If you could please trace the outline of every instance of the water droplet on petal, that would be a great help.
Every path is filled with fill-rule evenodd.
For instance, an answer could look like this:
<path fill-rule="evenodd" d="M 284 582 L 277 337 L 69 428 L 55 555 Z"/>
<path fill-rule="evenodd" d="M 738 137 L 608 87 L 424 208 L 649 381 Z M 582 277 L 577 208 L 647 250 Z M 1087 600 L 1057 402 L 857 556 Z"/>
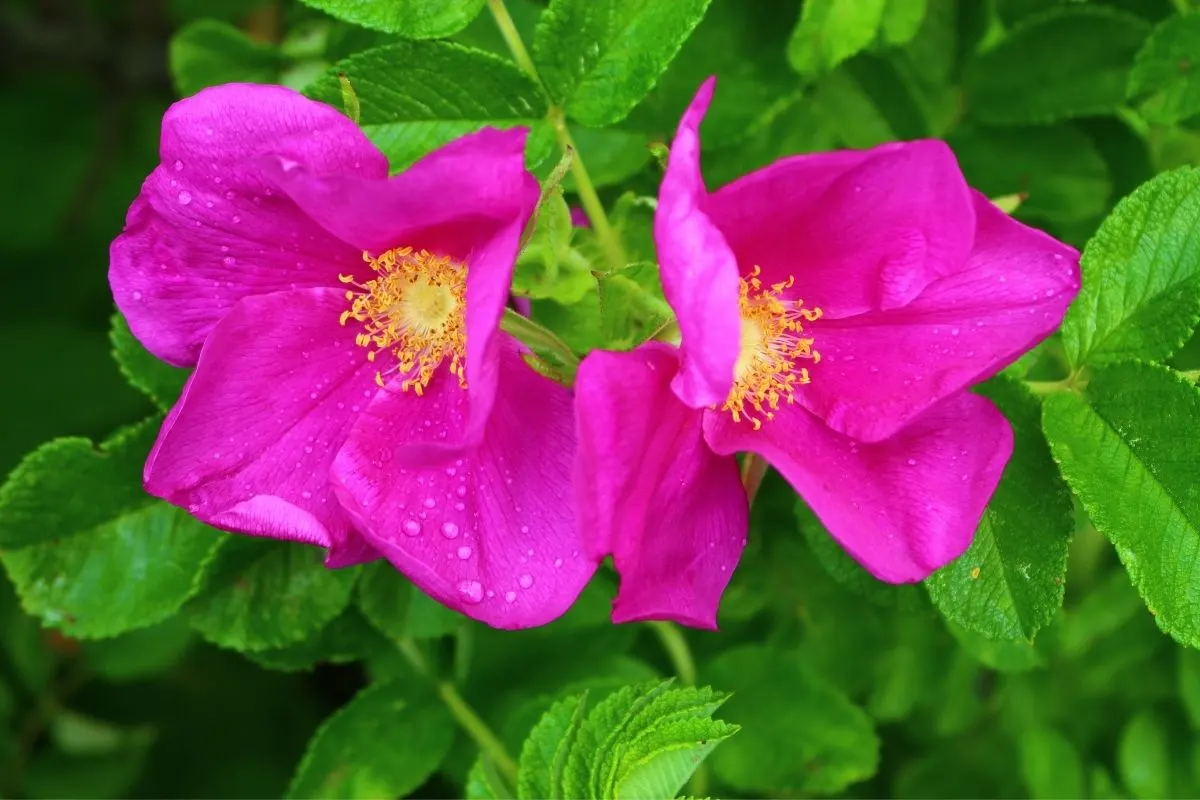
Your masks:
<path fill-rule="evenodd" d="M 533 577 L 529 574 L 521 574 L 518 579 L 518 583 L 522 589 L 527 589 L 533 585 L 534 581 Z"/>
<path fill-rule="evenodd" d="M 231 256 L 224 256 L 223 261 L 224 265 L 231 267 L 236 265 L 236 259 Z"/>
<path fill-rule="evenodd" d="M 402 528 L 405 534 L 409 536 L 418 536 L 421 532 L 421 526 L 419 522 L 413 519 L 409 519 L 403 523 Z"/>
<path fill-rule="evenodd" d="M 520 532 L 524 534 L 530 533 L 529 532 L 529 527 L 523 524 L 520 528 Z"/>
<path fill-rule="evenodd" d="M 177 199 L 178 203 L 184 206 L 188 205 L 192 201 L 192 197 L 190 193 L 186 191 L 178 193 Z"/>
<path fill-rule="evenodd" d="M 181 160 L 175 160 L 173 165 L 176 172 L 182 171 L 184 165 Z"/>
<path fill-rule="evenodd" d="M 465 560 L 470 558 L 472 554 L 472 549 L 468 546 L 460 546 L 457 551 L 457 555 L 459 559 Z"/>
<path fill-rule="evenodd" d="M 906 460 L 909 466 L 915 466 L 917 463 L 916 459 L 910 458 Z"/>
<path fill-rule="evenodd" d="M 557 568 L 561 568 L 562 564 L 564 563 L 562 558 L 556 558 L 554 562 L 554 567 Z"/>
<path fill-rule="evenodd" d="M 423 504 L 426 508 L 433 509 L 436 505 L 436 500 L 432 497 L 428 497 L 423 500 Z"/>
<path fill-rule="evenodd" d="M 455 490 L 458 497 L 465 497 L 467 493 L 467 489 L 466 489 L 465 485 L 460 485 Z"/>
<path fill-rule="evenodd" d="M 453 539 L 459 535 L 459 528 L 455 523 L 447 521 L 443 524 L 441 529 L 443 534 L 446 538 Z"/>
<path fill-rule="evenodd" d="M 517 596 L 515 591 L 509 591 L 505 593 L 505 600 L 507 603 L 511 603 L 515 602 Z"/>
<path fill-rule="evenodd" d="M 470 580 L 461 582 L 458 586 L 460 592 L 466 601 L 472 604 L 479 603 L 483 598 L 483 588 L 479 581 Z"/>

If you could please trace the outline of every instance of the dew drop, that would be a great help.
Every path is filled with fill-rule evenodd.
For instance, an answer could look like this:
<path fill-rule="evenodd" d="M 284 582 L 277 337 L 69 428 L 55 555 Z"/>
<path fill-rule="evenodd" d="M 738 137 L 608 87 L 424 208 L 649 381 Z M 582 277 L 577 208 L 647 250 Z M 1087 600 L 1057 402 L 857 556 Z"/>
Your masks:
<path fill-rule="evenodd" d="M 135 290 L 132 294 L 132 298 L 136 301 L 140 301 L 143 296 L 142 292 Z"/>
<path fill-rule="evenodd" d="M 455 477 L 457 470 L 453 467 L 447 467 L 445 471 L 446 475 L 450 477 Z"/>
<path fill-rule="evenodd" d="M 468 546 L 460 546 L 457 551 L 457 555 L 459 559 L 465 560 L 470 558 L 472 554 L 472 549 Z"/>
<path fill-rule="evenodd" d="M 223 263 L 227 266 L 231 267 L 236 265 L 236 259 L 231 256 L 225 256 L 223 259 Z"/>
<path fill-rule="evenodd" d="M 519 586 L 524 589 L 529 589 L 533 585 L 534 581 L 533 577 L 529 574 L 523 574 L 519 576 L 518 581 Z"/>
<path fill-rule="evenodd" d="M 460 511 L 465 510 L 465 504 L 460 501 L 459 502 L 455 502 L 454 506 L 455 510 Z"/>
<path fill-rule="evenodd" d="M 517 596 L 515 591 L 509 591 L 505 593 L 505 600 L 507 603 L 511 603 L 515 602 Z"/>
<path fill-rule="evenodd" d="M 416 519 L 408 519 L 403 523 L 402 527 L 405 534 L 409 536 L 418 536 L 421 532 L 421 525 Z"/>
<path fill-rule="evenodd" d="M 446 538 L 453 539 L 459 535 L 459 528 L 455 523 L 447 521 L 442 525 L 441 529 L 443 534 Z"/>
<path fill-rule="evenodd" d="M 915 466 L 917 463 L 916 459 L 910 458 L 906 460 L 909 466 Z"/>
<path fill-rule="evenodd" d="M 301 495 L 303 499 L 311 499 L 312 495 L 312 492 L 305 490 L 306 491 L 302 491 Z"/>
<path fill-rule="evenodd" d="M 467 493 L 467 488 L 463 485 L 461 485 L 456 488 L 456 493 L 458 497 L 465 497 Z"/>
<path fill-rule="evenodd" d="M 182 170 L 184 166 L 182 160 L 174 160 L 174 170 L 178 172 Z"/>
<path fill-rule="evenodd" d="M 184 206 L 188 205 L 192 201 L 192 197 L 190 193 L 186 191 L 178 193 L 177 199 L 178 203 Z"/>
<path fill-rule="evenodd" d="M 436 506 L 436 500 L 432 497 L 428 497 L 423 500 L 423 504 L 425 508 L 432 509 Z"/>
<path fill-rule="evenodd" d="M 529 527 L 523 524 L 520 528 L 520 533 L 525 534 L 529 533 Z"/>
<path fill-rule="evenodd" d="M 458 586 L 459 591 L 467 602 L 474 604 L 479 603 L 483 598 L 483 588 L 479 581 L 470 580 L 461 582 Z"/>
<path fill-rule="evenodd" d="M 561 568 L 562 564 L 564 563 L 562 558 L 556 558 L 554 562 L 554 567 L 557 568 Z"/>

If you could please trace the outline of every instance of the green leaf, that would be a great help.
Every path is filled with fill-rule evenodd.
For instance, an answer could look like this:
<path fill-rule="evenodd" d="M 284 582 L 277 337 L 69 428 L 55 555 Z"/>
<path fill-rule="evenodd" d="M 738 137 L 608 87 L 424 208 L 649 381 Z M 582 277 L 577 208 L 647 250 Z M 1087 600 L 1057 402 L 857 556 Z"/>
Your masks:
<path fill-rule="evenodd" d="M 435 39 L 449 36 L 465 28 L 479 13 L 485 4 L 484 0 L 363 0 L 302 0 L 308 5 L 339 19 L 367 28 L 401 36 L 407 39 Z"/>
<path fill-rule="evenodd" d="M 1200 428 L 1200 390 L 1181 376 L 1155 364 L 1125 363 L 1096 369 L 1083 396 L 1068 392 L 1055 393 L 1045 400 L 1043 422 L 1055 459 L 1097 529 L 1113 542 L 1132 579 L 1160 627 L 1178 641 L 1192 647 L 1200 646 L 1200 492 L 1200 460 L 1196 459 L 1193 444 L 1179 434 Z"/>
<path fill-rule="evenodd" d="M 560 187 L 556 187 L 542 203 L 535 232 L 519 256 L 515 267 L 512 285 L 512 293 L 535 299 L 548 299 L 566 305 L 578 302 L 587 294 L 595 289 L 590 260 L 571 244 L 573 229 L 569 210 Z"/>
<path fill-rule="evenodd" d="M 807 0 L 803 6 L 801 14 L 787 47 L 787 57 L 792 67 L 803 76 L 810 79 L 832 70 L 844 61 L 867 48 L 874 41 L 883 21 L 886 0 Z"/>
<path fill-rule="evenodd" d="M 506 786 L 503 778 L 493 763 L 485 756 L 481 756 L 471 768 L 466 779 L 465 796 L 468 800 L 504 800 L 516 796 L 514 792 Z"/>
<path fill-rule="evenodd" d="M 547 710 L 531 731 L 521 750 L 517 794 L 519 798 L 562 798 L 562 779 L 567 760 L 577 732 L 583 721 L 587 694 L 564 698 Z"/>
<path fill-rule="evenodd" d="M 91 528 L 83 528 L 75 535 L 4 553 L 2 559 L 27 612 L 36 616 L 47 626 L 59 628 L 75 638 L 102 638 L 153 625 L 173 615 L 199 589 L 202 567 L 218 540 L 213 531 L 179 510 L 159 502 L 116 516 Z"/>
<path fill-rule="evenodd" d="M 1200 47 L 1200 17 L 1190 16 L 1172 16 L 1159 25 L 1145 42 L 1137 55 L 1129 76 L 1127 92 L 1130 99 L 1146 97 L 1140 109 L 1142 115 L 1148 122 L 1158 125 L 1170 125 L 1200 113 L 1200 76 L 1196 76 L 1196 55 Z"/>
<path fill-rule="evenodd" d="M 1086 797 L 1084 767 L 1078 752 L 1071 742 L 1059 732 L 1049 728 L 1039 726 L 1021 731 L 1017 738 L 1020 755 L 1022 776 L 1033 800 L 1055 800 L 1059 798 Z"/>
<path fill-rule="evenodd" d="M 1193 730 L 1200 730 L 1200 652 L 1192 649 L 1178 648 L 1177 656 L 1178 694 Z"/>
<path fill-rule="evenodd" d="M 207 589 L 191 604 L 193 625 L 209 641 L 234 650 L 257 651 L 279 648 L 302 641 L 338 616 L 349 603 L 357 572 L 350 569 L 333 570 L 323 567 L 321 549 L 299 544 L 239 536 L 229 537 L 217 551 L 210 567 Z"/>
<path fill-rule="evenodd" d="M 148 352 L 132 334 L 124 317 L 118 313 L 113 316 L 110 331 L 110 340 L 113 350 L 113 355 L 123 375 L 132 386 L 147 395 L 162 410 L 168 410 L 178 398 L 190 374 L 190 370 L 176 367 L 161 361 Z"/>
<path fill-rule="evenodd" d="M 886 0 L 881 19 L 881 29 L 884 41 L 890 45 L 905 45 L 916 36 L 924 20 L 929 0 Z"/>
<path fill-rule="evenodd" d="M 995 640 L 986 638 L 980 634 L 947 621 L 946 625 L 962 648 L 982 664 L 999 672 L 1014 673 L 1026 672 L 1045 666 L 1047 660 L 1035 648 L 1034 644 L 1025 640 Z"/>
<path fill-rule="evenodd" d="M 549 154 L 554 139 L 544 118 L 547 110 L 546 101 L 536 84 L 507 60 L 485 52 L 442 41 L 401 42 L 359 53 L 339 62 L 305 91 L 310 97 L 341 108 L 341 90 L 338 73 L 346 74 L 360 99 L 362 129 L 388 157 L 393 171 L 404 169 L 425 154 L 454 139 L 485 126 L 504 128 L 527 125 L 535 129 L 526 158 L 536 165 Z"/>
<path fill-rule="evenodd" d="M 363 616 L 357 609 L 351 606 L 331 622 L 302 641 L 282 648 L 244 653 L 253 661 L 267 668 L 290 672 L 310 670 L 322 663 L 344 664 L 366 659 L 394 648 L 393 644 L 382 636 Z"/>
<path fill-rule="evenodd" d="M 1107 211 L 1112 185 L 1107 165 L 1089 137 L 1073 125 L 1065 123 L 1053 126 L 1007 128 L 961 127 L 947 138 L 971 186 L 992 198 L 1013 193 L 1023 195 L 1017 216 L 1058 222 L 1069 222 L 1093 219 Z"/>
<path fill-rule="evenodd" d="M 283 60 L 276 47 L 252 40 L 242 31 L 230 24 L 210 19 L 201 19 L 187 24 L 171 38 L 168 56 L 170 73 L 177 93 L 182 96 L 189 96 L 204 88 L 230 82 L 273 83 L 278 81 Z"/>
<path fill-rule="evenodd" d="M 1101 6 L 1072 4 L 1024 20 L 995 46 L 978 56 L 966 71 L 965 88 L 969 113 L 982 122 L 999 125 L 1033 125 L 1082 116 L 1106 114 L 1117 110 L 1124 102 L 1128 67 L 1149 31 L 1148 23 L 1138 17 Z"/>
<path fill-rule="evenodd" d="M 872 776 L 877 768 L 880 747 L 870 717 L 835 688 L 801 666 L 797 654 L 747 644 L 723 652 L 709 664 L 705 675 L 734 694 L 723 711 L 731 721 L 743 724 L 742 732 L 714 754 L 712 767 L 719 778 L 737 790 L 754 795 L 831 795 Z"/>
<path fill-rule="evenodd" d="M 925 580 L 932 600 L 947 619 L 990 639 L 1029 639 L 1055 616 L 1062 604 L 1068 540 L 1073 528 L 1071 500 L 1052 460 L 1039 424 L 1039 407 L 1036 399 L 1016 381 L 998 378 L 980 387 L 981 393 L 996 403 L 1011 423 L 1014 433 L 1014 450 L 1001 481 L 984 514 L 972 544 L 962 556 Z"/>
<path fill-rule="evenodd" d="M 674 0 L 660 3 L 653 0 L 552 0 L 536 28 L 533 57 L 539 73 L 553 100 L 564 107 L 569 116 L 585 125 L 600 128 L 624 119 L 633 107 L 648 94 L 704 15 L 711 0 Z"/>
<path fill-rule="evenodd" d="M 455 731 L 454 721 L 446 707 L 433 696 L 417 694 L 413 687 L 391 682 L 372 686 L 362 691 L 348 704 L 326 720 L 314 735 L 287 792 L 287 798 L 369 798 L 406 796 L 428 779 L 444 760 L 452 745 Z"/>
<path fill-rule="evenodd" d="M 642 261 L 618 271 L 597 276 L 601 314 L 601 327 L 608 349 L 628 350 L 644 342 L 675 317 L 664 298 L 657 264 Z"/>
<path fill-rule="evenodd" d="M 149 504 L 152 499 L 142 490 L 141 481 L 145 459 L 157 436 L 162 418 L 154 417 L 142 423 L 121 429 L 98 446 L 87 439 L 74 437 L 52 440 L 25 457 L 0 488 L 0 547 L 12 549 L 59 540 L 99 528 Z"/>
<path fill-rule="evenodd" d="M 466 621 L 463 616 L 427 596 L 386 561 L 364 566 L 358 586 L 357 597 L 358 606 L 368 621 L 390 639 L 411 638 L 437 638 L 451 633 Z"/>
<path fill-rule="evenodd" d="M 89 667 L 98 675 L 111 682 L 134 681 L 156 676 L 174 667 L 183 657 L 196 639 L 195 632 L 181 615 L 153 627 L 133 631 L 112 639 L 84 642 L 83 647 L 84 656 Z"/>
<path fill-rule="evenodd" d="M 1171 762 L 1168 734 L 1161 720 L 1152 711 L 1146 710 L 1134 717 L 1126 726 L 1122 732 L 1117 751 L 1117 763 L 1121 780 L 1135 798 L 1150 800 L 1172 796 L 1170 789 Z"/>
<path fill-rule="evenodd" d="M 1184 168 L 1156 176 L 1118 204 L 1085 248 L 1081 262 L 1082 288 L 1063 323 L 1063 344 L 1069 360 L 1077 366 L 1129 359 L 1164 360 L 1189 338 L 1200 316 L 1200 213 L 1200 169 Z"/>

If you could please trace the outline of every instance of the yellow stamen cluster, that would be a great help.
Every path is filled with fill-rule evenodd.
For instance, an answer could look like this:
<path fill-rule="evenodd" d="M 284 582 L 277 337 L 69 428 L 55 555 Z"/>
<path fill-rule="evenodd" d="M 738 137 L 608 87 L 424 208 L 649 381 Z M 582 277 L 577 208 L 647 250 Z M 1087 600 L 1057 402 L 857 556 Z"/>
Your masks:
<path fill-rule="evenodd" d="M 405 376 L 400 388 L 422 394 L 438 366 L 448 358 L 450 372 L 458 378 L 460 386 L 466 387 L 464 370 L 466 265 L 445 257 L 406 247 L 388 250 L 375 258 L 365 251 L 362 258 L 378 276 L 361 284 L 349 275 L 339 275 L 339 281 L 358 287 L 345 293 L 352 307 L 340 315 L 340 322 L 344 327 L 351 319 L 362 323 L 364 329 L 355 337 L 358 345 L 369 349 L 366 357 L 373 362 L 381 352 L 391 352 L 398 363 L 386 372 L 398 371 Z M 376 383 L 383 387 L 385 372 L 376 372 Z"/>
<path fill-rule="evenodd" d="M 820 308 L 806 308 L 801 300 L 786 300 L 780 296 L 794 285 L 794 278 L 765 287 L 759 279 L 760 269 L 756 266 L 750 275 L 741 279 L 739 294 L 741 321 L 741 338 L 739 354 L 735 367 L 734 384 L 721 409 L 731 412 L 734 420 L 749 419 L 756 431 L 762 427 L 762 418 L 773 419 L 781 401 L 793 404 L 796 387 L 810 382 L 808 368 L 795 366 L 798 359 L 810 360 L 816 365 L 821 355 L 812 348 L 813 338 L 805 336 L 803 322 L 812 322 L 823 316 Z"/>

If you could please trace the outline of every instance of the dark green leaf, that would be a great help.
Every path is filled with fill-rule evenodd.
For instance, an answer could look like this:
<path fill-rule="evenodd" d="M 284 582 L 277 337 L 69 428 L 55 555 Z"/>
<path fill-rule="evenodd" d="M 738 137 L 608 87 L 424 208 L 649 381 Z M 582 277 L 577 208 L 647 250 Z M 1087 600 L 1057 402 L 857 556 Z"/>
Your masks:
<path fill-rule="evenodd" d="M 395 646 L 382 636 L 363 616 L 357 609 L 351 606 L 327 625 L 298 643 L 282 648 L 245 653 L 251 660 L 267 668 L 290 672 L 311 670 L 321 663 L 344 664 L 369 658 L 376 654 L 391 650 Z"/>
<path fill-rule="evenodd" d="M 1070 498 L 1052 460 L 1039 424 L 1039 407 L 1035 398 L 1016 381 L 997 379 L 981 386 L 981 392 L 995 402 L 1011 423 L 1014 433 L 1014 451 L 997 491 L 990 502 L 970 547 L 962 556 L 925 581 L 931 597 L 943 615 L 971 631 L 991 639 L 1029 639 L 1053 617 L 1062 604 L 1068 539 L 1073 529 Z"/>
<path fill-rule="evenodd" d="M 1141 107 L 1141 114 L 1152 124 L 1167 125 L 1175 123 L 1200 113 L 1200 77 L 1195 73 L 1200 66 L 1195 62 L 1200 45 L 1200 17 L 1190 16 L 1172 16 L 1157 27 L 1139 51 L 1129 76 L 1128 93 L 1130 98 L 1146 98 Z"/>
<path fill-rule="evenodd" d="M 1051 800 L 1086 796 L 1084 770 L 1079 753 L 1069 740 L 1056 730 L 1040 726 L 1022 731 L 1018 738 L 1021 762 L 1021 771 L 1025 784 L 1034 800 Z"/>
<path fill-rule="evenodd" d="M 114 357 L 122 373 L 130 384 L 148 396 L 164 412 L 174 404 L 190 374 L 189 370 L 176 367 L 161 361 L 149 353 L 132 334 L 124 317 L 118 313 L 113 316 L 110 337 Z"/>
<path fill-rule="evenodd" d="M 364 567 L 358 586 L 357 603 L 366 619 L 390 639 L 411 638 L 434 638 L 450 634 L 466 620 L 463 616 L 425 595 L 389 563 L 381 561 Z"/>
<path fill-rule="evenodd" d="M 196 639 L 195 633 L 185 619 L 181 615 L 153 627 L 133 631 L 111 639 L 85 642 L 83 648 L 84 656 L 89 667 L 106 680 L 115 682 L 139 680 L 155 676 L 170 669 L 179 662 Z"/>
<path fill-rule="evenodd" d="M 486 0 L 303 0 L 306 4 L 345 21 L 371 29 L 399 35 L 407 39 L 436 39 L 451 35 L 463 29 L 480 13 Z"/>
<path fill-rule="evenodd" d="M 551 97 L 574 119 L 590 127 L 603 127 L 621 121 L 653 87 L 706 11 L 711 0 L 673 0 L 667 3 L 650 0 L 552 0 L 537 26 L 534 43 L 534 61 Z"/>
<path fill-rule="evenodd" d="M 420 785 L 436 770 L 448 753 L 454 738 L 454 720 L 445 706 L 433 695 L 418 694 L 415 687 L 394 682 L 374 685 L 360 692 L 352 701 L 329 718 L 314 735 L 287 793 L 287 798 L 369 798 L 405 796 Z"/>
<path fill-rule="evenodd" d="M 1132 719 L 1123 730 L 1118 747 L 1117 762 L 1122 783 L 1127 787 L 1134 797 L 1143 800 L 1152 800 L 1171 796 L 1170 788 L 1171 760 L 1168 735 L 1162 721 L 1151 711 L 1144 711 Z"/>
<path fill-rule="evenodd" d="M 486 126 L 498 127 L 529 126 L 537 128 L 540 135 L 532 135 L 527 158 L 535 165 L 548 155 L 553 141 L 545 122 L 546 102 L 536 84 L 509 61 L 489 53 L 442 41 L 424 42 L 420 41 L 397 43 L 359 53 L 341 61 L 306 90 L 310 97 L 341 108 L 341 87 L 337 73 L 346 74 L 360 99 L 362 128 L 369 138 L 388 156 L 393 171 L 403 169 L 428 152 L 460 136 Z"/>
<path fill-rule="evenodd" d="M 1162 629 L 1184 644 L 1200 647 L 1200 492 L 1200 465 L 1191 442 L 1179 433 L 1200 428 L 1200 393 L 1195 385 L 1162 366 L 1126 363 L 1096 369 L 1083 396 L 1068 392 L 1055 393 L 1045 401 L 1043 422 L 1054 456 L 1096 528 L 1113 542 L 1132 579 Z"/>
<path fill-rule="evenodd" d="M 210 567 L 207 589 L 191 605 L 193 624 L 205 638 L 218 645 L 238 650 L 259 651 L 279 648 L 302 641 L 338 616 L 349 603 L 357 572 L 351 569 L 331 570 L 323 566 L 321 549 L 299 544 L 239 536 L 228 538 L 218 550 Z"/>
<path fill-rule="evenodd" d="M 182 96 L 189 96 L 204 88 L 230 82 L 273 83 L 278 81 L 283 60 L 276 47 L 252 40 L 244 32 L 229 24 L 209 19 L 202 19 L 187 24 L 172 37 L 169 50 L 170 72 L 177 92 Z"/>
<path fill-rule="evenodd" d="M 1074 4 L 1023 20 L 995 46 L 978 56 L 968 69 L 965 88 L 970 113 L 984 123 L 1000 125 L 1026 125 L 1047 123 L 1068 118 L 1111 113 L 1124 104 L 1128 67 L 1150 29 L 1143 19 L 1102 6 Z"/>
<path fill-rule="evenodd" d="M 1128 359 L 1165 359 L 1189 338 L 1200 316 L 1200 210 L 1200 170 L 1185 168 L 1157 176 L 1118 204 L 1085 249 L 1081 264 L 1083 284 L 1080 294 L 1068 312 L 1063 327 L 1064 349 L 1076 366 Z"/>

